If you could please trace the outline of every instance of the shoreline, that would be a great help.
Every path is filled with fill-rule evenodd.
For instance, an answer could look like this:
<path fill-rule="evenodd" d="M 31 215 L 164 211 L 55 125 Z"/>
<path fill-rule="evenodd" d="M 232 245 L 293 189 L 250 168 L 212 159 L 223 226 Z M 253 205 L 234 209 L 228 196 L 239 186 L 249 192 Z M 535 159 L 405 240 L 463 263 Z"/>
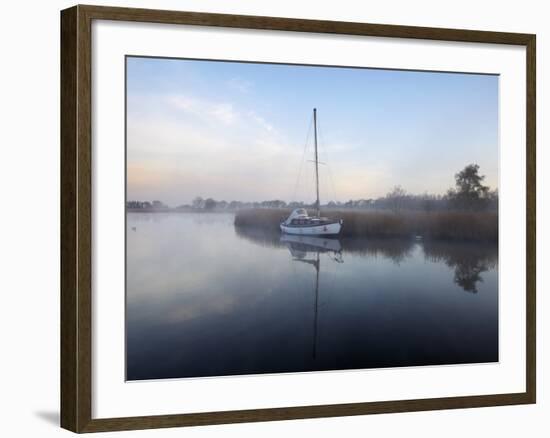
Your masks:
<path fill-rule="evenodd" d="M 417 238 L 429 240 L 482 242 L 491 243 L 498 243 L 498 213 L 491 211 L 474 212 L 452 211 L 425 212 L 421 211 L 409 211 L 395 212 L 379 210 L 340 210 L 324 209 L 321 214 L 331 219 L 343 219 L 343 226 L 339 238 L 358 238 L 413 239 Z M 242 230 L 253 230 L 268 233 L 280 233 L 280 223 L 287 218 L 291 210 L 284 208 L 257 208 L 233 210 L 218 210 L 163 208 L 150 208 L 130 209 L 126 208 L 126 213 L 169 214 L 234 214 L 234 228 Z"/>
<path fill-rule="evenodd" d="M 329 219 L 343 219 L 342 230 L 338 237 L 345 238 L 416 238 L 438 240 L 470 241 L 498 243 L 498 212 L 477 212 L 442 211 L 438 212 L 407 211 L 399 212 L 347 210 L 326 210 L 321 213 Z M 279 225 L 288 216 L 290 209 L 249 209 L 240 211 L 235 214 L 235 227 L 245 229 L 256 229 L 268 232 L 279 231 Z"/>

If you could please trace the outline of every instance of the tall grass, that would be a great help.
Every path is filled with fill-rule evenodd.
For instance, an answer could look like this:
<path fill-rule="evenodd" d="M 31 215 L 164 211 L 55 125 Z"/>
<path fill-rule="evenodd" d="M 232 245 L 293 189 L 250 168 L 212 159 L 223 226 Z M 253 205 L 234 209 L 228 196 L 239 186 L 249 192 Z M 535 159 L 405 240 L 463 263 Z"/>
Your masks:
<path fill-rule="evenodd" d="M 331 219 L 343 219 L 341 237 L 364 237 L 403 238 L 419 236 L 429 239 L 482 241 L 494 242 L 498 241 L 498 214 L 494 212 L 429 212 L 407 211 L 396 213 L 390 212 L 354 210 L 342 211 L 331 210 L 323 213 L 327 217 Z M 243 228 L 258 228 L 268 231 L 278 231 L 280 223 L 290 214 L 290 209 L 248 209 L 238 211 L 235 216 L 235 226 Z"/>
<path fill-rule="evenodd" d="M 251 228 L 257 228 L 269 231 L 280 231 L 279 224 L 288 217 L 291 211 L 290 209 L 262 208 L 258 208 L 256 209 L 245 209 L 237 211 L 235 215 L 234 223 L 236 227 Z"/>

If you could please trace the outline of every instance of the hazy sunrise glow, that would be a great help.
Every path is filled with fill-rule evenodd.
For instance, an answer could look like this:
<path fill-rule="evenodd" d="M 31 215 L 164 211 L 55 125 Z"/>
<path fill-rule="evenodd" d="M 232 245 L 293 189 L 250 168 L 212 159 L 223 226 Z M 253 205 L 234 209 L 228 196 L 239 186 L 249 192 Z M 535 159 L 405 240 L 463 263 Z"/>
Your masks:
<path fill-rule="evenodd" d="M 313 201 L 313 165 L 302 159 L 314 106 L 318 109 L 320 140 L 320 160 L 328 164 L 320 167 L 321 202 L 372 198 L 384 195 L 398 184 L 411 193 L 442 194 L 454 184 L 454 174 L 469 163 L 477 163 L 490 188 L 498 187 L 498 77 L 488 75 L 418 72 L 146 58 L 128 57 L 127 62 L 127 198 L 138 200 L 158 199 L 172 206 L 190 203 L 195 196 L 211 197 L 217 200 L 259 201 L 271 199 Z M 305 159 L 312 159 L 312 137 L 310 133 Z"/>

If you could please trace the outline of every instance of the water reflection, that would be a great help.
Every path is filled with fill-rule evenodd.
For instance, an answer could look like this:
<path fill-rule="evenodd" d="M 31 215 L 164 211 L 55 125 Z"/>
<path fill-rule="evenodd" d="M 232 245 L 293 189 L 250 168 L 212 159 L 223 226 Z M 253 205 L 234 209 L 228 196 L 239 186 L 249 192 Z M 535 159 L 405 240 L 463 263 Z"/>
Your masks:
<path fill-rule="evenodd" d="M 343 263 L 342 252 L 342 248 L 339 240 L 335 239 L 307 236 L 282 235 L 280 241 L 287 246 L 294 262 L 303 263 L 313 266 L 315 270 L 314 297 L 315 297 L 314 306 L 313 341 L 313 348 L 312 357 L 316 359 L 317 349 L 318 316 L 319 310 L 319 281 L 321 261 L 320 256 L 321 253 L 325 254 L 333 261 L 337 263 Z"/>
<path fill-rule="evenodd" d="M 486 245 L 382 239 L 332 239 L 292 236 L 235 228 L 233 214 L 129 214 L 127 218 L 126 335 L 127 379 L 132 380 L 410 366 L 491 362 L 498 361 L 498 297 L 497 248 Z"/>
<path fill-rule="evenodd" d="M 410 239 L 382 239 L 378 238 L 370 239 L 360 238 L 356 239 L 346 238 L 341 239 L 304 236 L 281 235 L 276 232 L 267 232 L 257 229 L 243 229 L 235 226 L 235 232 L 239 237 L 266 247 L 275 247 L 288 246 L 294 258 L 299 258 L 300 250 L 313 252 L 317 251 L 337 254 L 343 260 L 343 254 L 347 253 L 360 255 L 364 257 L 381 257 L 389 260 L 398 266 L 412 256 L 415 248 L 421 248 L 426 261 L 434 263 L 443 263 L 454 270 L 453 282 L 467 292 L 477 293 L 479 284 L 483 281 L 482 274 L 492 269 L 496 269 L 498 264 L 498 246 L 493 244 L 474 242 L 428 241 L 418 241 Z"/>
<path fill-rule="evenodd" d="M 299 239 L 308 239 L 309 246 L 322 246 L 327 244 L 326 242 L 339 245 L 339 251 L 363 256 L 376 257 L 380 256 L 388 259 L 397 264 L 401 263 L 410 256 L 415 246 L 415 241 L 404 239 L 383 239 L 377 238 L 373 239 L 357 238 L 326 238 L 310 236 L 301 236 L 281 235 L 279 231 L 272 232 L 254 228 L 249 228 L 235 227 L 235 231 L 238 236 L 242 238 L 258 245 L 275 248 L 285 246 L 287 241 Z"/>
<path fill-rule="evenodd" d="M 337 239 L 308 236 L 282 235 L 279 240 L 288 247 L 293 258 L 298 261 L 307 261 L 305 259 L 308 253 L 316 253 L 317 257 L 321 253 L 326 253 L 338 263 L 343 263 L 341 242 Z"/>
<path fill-rule="evenodd" d="M 492 269 L 496 269 L 498 264 L 498 247 L 494 245 L 440 242 L 426 242 L 423 246 L 424 256 L 429 260 L 436 263 L 442 261 L 449 267 L 454 269 L 454 282 L 458 285 L 465 291 L 473 293 L 478 293 L 478 284 L 484 281 L 481 274 Z"/>
<path fill-rule="evenodd" d="M 397 265 L 399 265 L 411 257 L 416 245 L 415 241 L 408 239 L 395 239 L 391 238 L 383 239 L 379 238 L 371 239 L 361 238 L 357 239 L 347 238 L 342 241 L 345 252 L 355 253 L 365 257 L 379 257 L 384 258 Z"/>

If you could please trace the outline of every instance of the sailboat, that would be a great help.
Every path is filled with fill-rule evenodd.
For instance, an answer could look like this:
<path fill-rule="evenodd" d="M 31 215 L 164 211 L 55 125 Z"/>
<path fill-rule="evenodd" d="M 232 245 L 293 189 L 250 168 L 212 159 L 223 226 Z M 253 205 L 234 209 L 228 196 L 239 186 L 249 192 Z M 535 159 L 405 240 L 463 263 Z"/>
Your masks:
<path fill-rule="evenodd" d="M 313 110 L 314 132 L 314 142 L 315 146 L 314 153 L 315 175 L 316 187 L 316 211 L 314 216 L 309 216 L 307 210 L 303 208 L 293 210 L 287 219 L 280 224 L 281 231 L 288 234 L 303 235 L 339 235 L 343 223 L 342 219 L 336 220 L 332 220 L 325 217 L 321 217 L 319 191 L 318 151 L 317 136 L 317 111 L 315 107 Z"/>

